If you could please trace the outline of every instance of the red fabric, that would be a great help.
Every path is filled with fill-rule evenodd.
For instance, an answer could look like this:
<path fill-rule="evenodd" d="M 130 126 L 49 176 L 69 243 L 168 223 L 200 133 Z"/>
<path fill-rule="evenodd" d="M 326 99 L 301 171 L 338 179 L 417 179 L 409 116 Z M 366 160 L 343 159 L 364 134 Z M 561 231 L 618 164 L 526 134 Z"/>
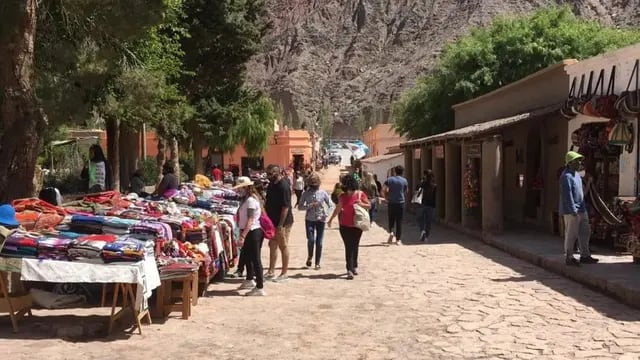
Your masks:
<path fill-rule="evenodd" d="M 343 193 L 339 199 L 342 210 L 340 214 L 339 221 L 340 225 L 350 227 L 355 227 L 355 213 L 354 206 L 358 201 L 358 196 L 355 192 L 353 195 L 348 195 L 347 193 Z M 356 193 L 359 194 L 359 200 L 363 202 L 368 200 L 367 196 L 361 190 Z"/>
<path fill-rule="evenodd" d="M 215 181 L 222 181 L 222 170 L 218 169 L 220 168 L 216 168 L 212 170 L 212 174 Z"/>
<path fill-rule="evenodd" d="M 28 198 L 26 199 L 18 199 L 13 201 L 12 204 L 16 212 L 22 212 L 26 210 L 31 210 L 36 212 L 52 214 L 57 214 L 66 217 L 67 213 L 65 209 L 48 203 L 39 199 L 35 198 Z"/>
<path fill-rule="evenodd" d="M 131 204 L 131 202 L 120 198 L 120 192 L 112 191 L 107 191 L 105 192 L 90 194 L 86 195 L 83 199 L 83 201 L 88 202 L 104 205 L 110 205 L 114 207 L 121 208 L 128 208 Z"/>
<path fill-rule="evenodd" d="M 80 241 L 103 241 L 107 243 L 112 243 L 117 240 L 117 237 L 113 235 L 105 234 L 97 234 L 93 235 L 90 235 L 82 236 L 77 239 Z"/>

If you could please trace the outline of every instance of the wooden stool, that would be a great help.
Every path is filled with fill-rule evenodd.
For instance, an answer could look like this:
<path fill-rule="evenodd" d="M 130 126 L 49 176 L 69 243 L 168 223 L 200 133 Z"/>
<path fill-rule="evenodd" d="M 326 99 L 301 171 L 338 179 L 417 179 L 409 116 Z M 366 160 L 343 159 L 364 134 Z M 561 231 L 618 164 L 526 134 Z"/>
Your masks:
<path fill-rule="evenodd" d="M 198 272 L 196 271 L 181 277 L 174 278 L 163 280 L 161 278 L 161 285 L 158 289 L 156 296 L 156 311 L 159 316 L 166 317 L 173 312 L 182 312 L 182 319 L 188 319 L 191 314 L 191 305 L 195 306 L 197 302 L 198 276 Z M 182 283 L 182 290 L 173 290 L 173 282 L 178 282 Z M 174 299 L 179 301 L 174 303 Z"/>

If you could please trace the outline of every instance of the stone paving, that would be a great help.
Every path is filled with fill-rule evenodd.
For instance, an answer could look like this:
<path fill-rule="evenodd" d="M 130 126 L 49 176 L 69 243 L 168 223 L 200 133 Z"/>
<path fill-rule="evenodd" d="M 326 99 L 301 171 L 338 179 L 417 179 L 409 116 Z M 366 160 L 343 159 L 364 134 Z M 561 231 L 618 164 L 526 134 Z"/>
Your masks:
<path fill-rule="evenodd" d="M 43 316 L 60 312 L 35 311 L 36 318 L 25 321 L 21 334 L 11 335 L 6 319 L 0 320 L 0 352 L 12 359 L 100 359 L 105 358 L 136 359 L 152 358 L 161 359 L 193 358 L 206 359 L 599 359 L 638 359 L 640 352 L 640 312 L 574 282 L 513 257 L 475 240 L 438 227 L 431 242 L 427 244 L 409 242 L 406 246 L 385 246 L 386 233 L 377 225 L 363 238 L 360 252 L 360 275 L 351 281 L 345 279 L 342 242 L 336 229 L 328 230 L 325 240 L 325 253 L 321 270 L 303 269 L 306 250 L 301 213 L 296 213 L 296 222 L 291 235 L 292 263 L 291 279 L 285 283 L 266 283 L 267 297 L 246 298 L 237 291 L 239 279 L 210 285 L 207 297 L 200 300 L 190 320 L 169 319 L 164 323 L 145 326 L 143 335 L 119 335 L 104 339 L 84 339 L 73 341 L 43 336 L 33 324 L 51 321 Z M 331 185 L 338 170 L 330 169 L 325 182 Z M 411 238 L 418 237 L 414 227 L 406 230 Z M 106 315 L 106 309 L 98 309 L 99 314 Z M 264 246 L 263 259 L 269 254 Z"/>

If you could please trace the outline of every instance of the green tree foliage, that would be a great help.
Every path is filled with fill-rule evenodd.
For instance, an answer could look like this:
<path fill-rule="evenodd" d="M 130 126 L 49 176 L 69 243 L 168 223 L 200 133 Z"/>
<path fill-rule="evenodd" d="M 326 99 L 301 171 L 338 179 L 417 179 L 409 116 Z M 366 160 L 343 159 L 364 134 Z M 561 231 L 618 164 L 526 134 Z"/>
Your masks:
<path fill-rule="evenodd" d="M 185 0 L 185 12 L 187 17 L 189 37 L 183 38 L 184 62 L 185 68 L 190 74 L 183 77 L 183 85 L 189 99 L 194 106 L 196 113 L 187 124 L 188 130 L 194 139 L 203 141 L 219 151 L 231 151 L 239 144 L 244 144 L 249 153 L 258 153 L 266 147 L 267 137 L 273 127 L 273 108 L 263 96 L 257 95 L 245 88 L 247 61 L 258 52 L 266 29 L 264 0 Z"/>
<path fill-rule="evenodd" d="M 396 121 L 395 126 L 399 132 L 413 138 L 423 137 L 451 129 L 453 125 L 454 114 L 451 108 L 454 104 L 465 101 L 489 92 L 567 58 L 584 59 L 640 41 L 640 30 L 608 28 L 596 22 L 577 18 L 567 7 L 550 7 L 526 16 L 497 18 L 489 26 L 472 30 L 468 35 L 449 45 L 445 48 L 438 64 L 430 74 L 418 80 L 416 86 L 406 92 L 394 106 L 393 111 Z"/>

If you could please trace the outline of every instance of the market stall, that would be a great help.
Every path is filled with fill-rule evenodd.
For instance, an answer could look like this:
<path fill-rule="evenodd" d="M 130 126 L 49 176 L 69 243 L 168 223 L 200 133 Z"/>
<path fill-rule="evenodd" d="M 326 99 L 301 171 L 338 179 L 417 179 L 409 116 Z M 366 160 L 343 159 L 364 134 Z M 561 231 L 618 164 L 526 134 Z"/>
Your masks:
<path fill-rule="evenodd" d="M 27 284 L 52 283 L 69 283 L 102 284 L 102 306 L 111 293 L 111 314 L 109 322 L 109 332 L 125 309 L 133 312 L 136 325 L 141 333 L 141 320 L 145 319 L 150 322 L 149 301 L 156 288 L 156 316 L 166 316 L 173 311 L 181 311 L 184 319 L 190 316 L 192 306 L 197 304 L 198 293 L 203 291 L 213 278 L 222 275 L 235 264 L 238 256 L 236 214 L 239 204 L 237 195 L 233 190 L 208 182 L 205 189 L 196 184 L 183 184 L 171 199 L 141 199 L 133 194 L 124 197 L 114 191 L 87 195 L 58 207 L 37 199 L 22 199 L 0 208 L 0 227 L 0 250 L 0 272 L 20 273 L 19 279 Z M 0 275 L 3 296 L 9 313 L 16 332 L 19 317 L 31 311 L 30 299 L 18 302 L 9 296 L 8 288 Z M 117 304 L 123 307 L 116 312 Z M 3 223 L 3 207 L 6 212 Z"/>

